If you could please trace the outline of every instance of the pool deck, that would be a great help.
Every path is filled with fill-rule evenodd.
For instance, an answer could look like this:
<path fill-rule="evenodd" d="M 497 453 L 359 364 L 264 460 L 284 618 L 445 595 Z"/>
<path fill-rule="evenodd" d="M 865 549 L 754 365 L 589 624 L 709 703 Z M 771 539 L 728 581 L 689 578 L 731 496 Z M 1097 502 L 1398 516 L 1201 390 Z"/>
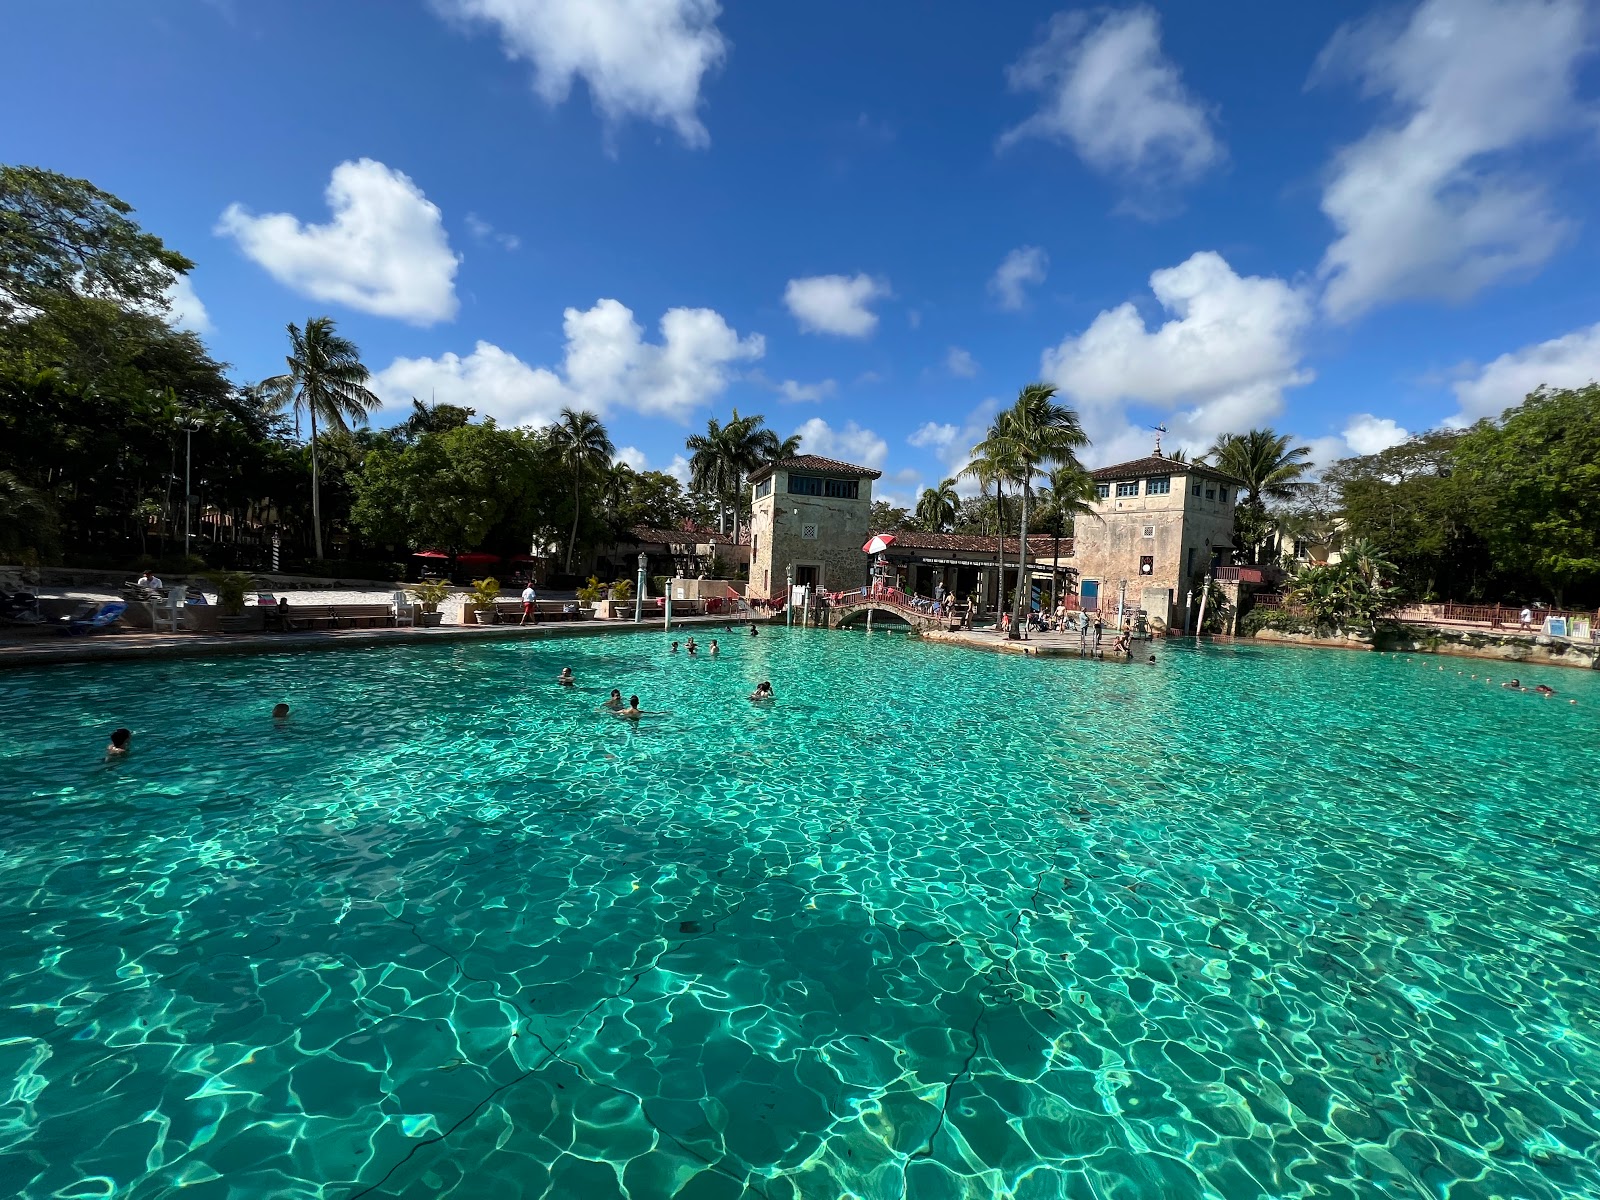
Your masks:
<path fill-rule="evenodd" d="M 0 634 L 0 669 L 54 665 L 269 653 L 285 653 L 365 647 L 402 647 L 427 643 L 583 637 L 648 630 L 666 634 L 659 623 L 593 620 L 524 626 L 514 624 L 487 626 L 442 625 L 434 628 L 378 628 L 270 633 L 209 634 L 187 632 L 169 633 L 134 630 L 96 633 L 71 638 L 52 632 Z M 719 617 L 674 618 L 672 630 L 716 630 L 730 623 Z M 734 637 L 749 620 L 734 623 Z"/>
<path fill-rule="evenodd" d="M 1103 637 L 1100 654 L 1083 653 L 1078 632 L 1032 632 L 1021 640 L 1011 640 L 1008 635 L 991 629 L 963 629 L 957 630 L 923 632 L 920 636 L 925 641 L 963 646 L 996 652 L 1038 657 L 1093 657 L 1116 661 L 1123 660 L 1123 656 L 1111 654 L 1111 646 L 1115 639 L 1115 633 L 1108 629 Z M 1153 652 L 1149 647 L 1157 643 L 1136 639 L 1133 645 L 1133 656 L 1141 659 Z"/>

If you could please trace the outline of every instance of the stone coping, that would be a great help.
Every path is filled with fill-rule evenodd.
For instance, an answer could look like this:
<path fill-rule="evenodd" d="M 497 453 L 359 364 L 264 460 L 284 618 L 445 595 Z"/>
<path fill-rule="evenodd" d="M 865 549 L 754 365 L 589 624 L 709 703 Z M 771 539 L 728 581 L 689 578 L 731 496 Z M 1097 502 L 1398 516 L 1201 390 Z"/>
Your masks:
<path fill-rule="evenodd" d="M 97 633 L 72 638 L 53 634 L 27 635 L 27 641 L 0 641 L 0 670 L 70 664 L 212 657 L 237 654 L 268 654 L 365 647 L 403 647 L 426 643 L 600 636 L 621 632 L 664 631 L 658 622 L 590 621 L 523 626 L 518 625 L 411 627 L 236 634 L 166 633 L 135 632 L 115 634 Z M 722 617 L 674 618 L 673 633 L 681 627 L 699 629 L 749 625 L 748 619 L 732 623 Z M 757 624 L 770 624 L 769 618 L 757 618 Z"/>

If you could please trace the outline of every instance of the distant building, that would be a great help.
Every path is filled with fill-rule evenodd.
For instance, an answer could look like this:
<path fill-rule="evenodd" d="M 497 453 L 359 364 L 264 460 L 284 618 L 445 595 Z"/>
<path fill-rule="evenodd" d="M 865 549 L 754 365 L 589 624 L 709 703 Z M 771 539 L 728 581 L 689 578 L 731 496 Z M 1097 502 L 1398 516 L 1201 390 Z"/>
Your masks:
<path fill-rule="evenodd" d="M 635 525 L 614 544 L 595 556 L 595 570 L 604 579 L 633 579 L 636 572 L 638 555 L 644 553 L 647 559 L 647 575 L 691 578 L 716 574 L 733 575 L 749 562 L 749 547 L 720 532 L 690 525 L 677 530 Z"/>
<path fill-rule="evenodd" d="M 1080 516 L 1076 522 L 1072 562 L 1079 574 L 1079 598 L 1082 608 L 1107 611 L 1123 600 L 1127 608 L 1142 608 L 1153 623 L 1170 624 L 1177 620 L 1186 594 L 1208 569 L 1228 563 L 1231 557 L 1234 517 L 1240 481 L 1214 467 L 1168 459 L 1158 449 L 1151 456 L 1093 470 L 1096 493 L 1093 516 Z"/>
<path fill-rule="evenodd" d="M 870 563 L 861 548 L 869 532 L 873 481 L 881 477 L 880 471 L 812 455 L 802 455 L 763 466 L 748 476 L 752 491 L 750 594 L 762 598 L 782 595 L 791 566 L 795 585 L 809 585 L 821 591 L 840 590 L 860 586 L 867 580 Z"/>

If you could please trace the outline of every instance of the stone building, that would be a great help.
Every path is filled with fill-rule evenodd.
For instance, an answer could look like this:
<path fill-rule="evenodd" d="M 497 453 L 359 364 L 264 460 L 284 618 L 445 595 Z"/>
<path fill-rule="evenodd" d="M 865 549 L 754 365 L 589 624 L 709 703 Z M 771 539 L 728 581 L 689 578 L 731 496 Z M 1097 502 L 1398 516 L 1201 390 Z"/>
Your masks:
<path fill-rule="evenodd" d="M 861 548 L 869 532 L 873 481 L 882 476 L 879 471 L 812 455 L 802 455 L 763 466 L 749 476 L 752 494 L 750 595 L 761 598 L 782 596 L 791 566 L 794 583 L 832 592 L 859 586 L 866 582 L 871 564 Z"/>
<path fill-rule="evenodd" d="M 1143 608 L 1152 623 L 1169 625 L 1180 621 L 1186 593 L 1208 569 L 1230 562 L 1239 481 L 1213 467 L 1165 458 L 1158 448 L 1151 456 L 1101 468 L 1091 473 L 1096 485 L 1095 516 L 1080 516 L 1075 523 L 1072 563 L 1079 575 L 1079 602 L 1084 609 L 1113 610 L 1121 599 L 1126 608 Z"/>

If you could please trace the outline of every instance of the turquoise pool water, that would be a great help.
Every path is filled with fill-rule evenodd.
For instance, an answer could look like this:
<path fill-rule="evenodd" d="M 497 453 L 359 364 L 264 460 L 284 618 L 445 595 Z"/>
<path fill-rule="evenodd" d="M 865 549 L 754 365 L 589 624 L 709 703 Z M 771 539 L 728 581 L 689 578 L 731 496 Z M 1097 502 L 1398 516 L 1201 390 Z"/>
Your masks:
<path fill-rule="evenodd" d="M 1501 664 L 1251 647 L 1160 648 L 1157 666 L 1017 660 L 874 633 L 733 635 L 719 660 L 672 658 L 660 633 L 0 674 L 0 1194 L 25 1197 L 790 1198 L 1568 1197 L 1600 1194 L 1600 677 L 1580 671 L 1521 671 L 1561 690 L 1555 701 L 1500 690 Z M 613 683 L 667 714 L 631 726 L 596 711 Z M 108 767 L 99 753 L 114 724 L 136 730 L 132 756 Z M 743 697 L 762 678 L 776 684 L 777 705 L 753 707 Z M 295 710 L 280 728 L 266 714 L 282 698 Z M 582 689 L 553 682 L 571 664 Z"/>

